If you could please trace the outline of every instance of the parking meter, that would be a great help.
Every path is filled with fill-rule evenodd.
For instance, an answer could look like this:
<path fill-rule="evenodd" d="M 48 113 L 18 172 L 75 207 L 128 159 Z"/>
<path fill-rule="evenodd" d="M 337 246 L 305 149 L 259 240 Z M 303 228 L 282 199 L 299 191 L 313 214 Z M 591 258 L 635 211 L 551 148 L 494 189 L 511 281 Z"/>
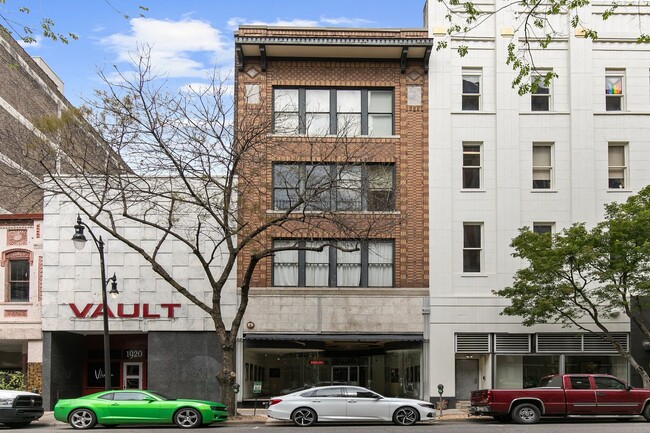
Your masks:
<path fill-rule="evenodd" d="M 439 417 L 442 417 L 443 403 L 442 399 L 442 395 L 444 391 L 444 385 L 442 384 L 438 384 L 437 387 L 439 395 L 439 404 L 438 402 L 439 408 Z"/>
<path fill-rule="evenodd" d="M 236 383 L 233 386 L 233 390 L 236 395 L 240 390 L 240 385 Z"/>

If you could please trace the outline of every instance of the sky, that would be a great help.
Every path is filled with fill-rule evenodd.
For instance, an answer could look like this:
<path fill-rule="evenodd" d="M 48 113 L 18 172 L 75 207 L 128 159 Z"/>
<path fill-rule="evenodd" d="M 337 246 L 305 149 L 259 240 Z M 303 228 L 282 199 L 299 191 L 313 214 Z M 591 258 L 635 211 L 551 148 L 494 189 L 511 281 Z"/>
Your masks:
<path fill-rule="evenodd" d="M 84 98 L 91 98 L 95 89 L 104 87 L 98 75 L 99 69 L 111 76 L 114 66 L 125 70 L 139 45 L 151 45 L 153 65 L 166 76 L 170 85 L 179 88 L 189 85 L 207 83 L 207 77 L 216 68 L 227 73 L 232 70 L 234 61 L 234 33 L 238 25 L 250 24 L 293 26 L 402 28 L 422 28 L 424 0 L 286 0 L 6 0 L 5 4 L 0 3 L 1 13 L 16 19 L 19 23 L 37 27 L 40 19 L 46 17 L 54 21 L 56 33 L 73 33 L 80 38 L 66 45 L 39 36 L 37 43 L 23 46 L 30 55 L 43 58 L 64 83 L 66 97 L 75 105 L 80 105 Z M 17 9 L 24 6 L 30 9 L 29 15 L 20 14 Z M 140 11 L 139 5 L 147 7 L 147 11 Z"/>

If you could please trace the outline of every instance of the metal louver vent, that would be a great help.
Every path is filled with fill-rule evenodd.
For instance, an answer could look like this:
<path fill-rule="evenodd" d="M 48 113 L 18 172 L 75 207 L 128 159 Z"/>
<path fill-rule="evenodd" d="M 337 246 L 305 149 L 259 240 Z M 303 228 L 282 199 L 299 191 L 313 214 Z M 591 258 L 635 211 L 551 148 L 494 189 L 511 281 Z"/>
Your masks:
<path fill-rule="evenodd" d="M 495 353 L 530 353 L 531 349 L 530 342 L 530 334 L 495 334 Z"/>
<path fill-rule="evenodd" d="M 599 336 L 602 334 L 586 334 L 583 336 L 584 342 L 584 352 L 598 352 L 615 353 L 617 352 L 613 344 L 604 340 Z M 617 342 L 622 346 L 625 351 L 628 351 L 628 335 L 625 333 L 612 333 L 612 335 Z"/>
<path fill-rule="evenodd" d="M 537 334 L 537 352 L 542 353 L 551 353 L 578 352 L 582 352 L 582 338 L 580 334 Z"/>
<path fill-rule="evenodd" d="M 490 353 L 490 334 L 484 333 L 486 334 L 456 334 L 455 337 L 456 353 Z"/>

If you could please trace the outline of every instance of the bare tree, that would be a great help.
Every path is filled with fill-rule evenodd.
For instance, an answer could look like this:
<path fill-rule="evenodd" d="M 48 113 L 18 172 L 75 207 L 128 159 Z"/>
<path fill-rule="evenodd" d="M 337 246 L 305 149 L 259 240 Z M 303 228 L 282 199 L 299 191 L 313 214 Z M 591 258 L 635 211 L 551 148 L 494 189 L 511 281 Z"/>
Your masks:
<path fill-rule="evenodd" d="M 76 205 L 89 221 L 143 257 L 160 277 L 212 319 L 222 357 L 220 371 L 215 372 L 221 388 L 221 399 L 234 411 L 235 355 L 236 338 L 248 303 L 248 295 L 258 264 L 279 251 L 301 249 L 320 251 L 329 246 L 348 251 L 356 250 L 364 239 L 385 236 L 403 217 L 335 212 L 328 199 L 336 190 L 339 195 L 357 194 L 358 183 L 347 182 L 345 167 L 363 165 L 363 161 L 372 156 L 372 148 L 361 139 L 342 135 L 305 137 L 298 145 L 294 139 L 268 140 L 274 122 L 268 105 L 263 102 L 255 109 L 237 108 L 226 82 L 215 72 L 209 85 L 204 88 L 172 93 L 166 91 L 164 81 L 152 73 L 149 56 L 146 52 L 138 58 L 134 74 L 118 73 L 118 80 L 102 75 L 109 89 L 98 92 L 95 104 L 83 111 L 83 115 L 114 153 L 101 157 L 80 146 L 68 151 L 79 175 L 61 176 L 47 164 L 42 164 L 46 174 L 46 194 L 55 195 Z M 213 295 L 207 300 L 177 278 L 160 258 L 160 253 L 171 240 L 183 243 L 199 263 Z M 298 169 L 276 174 L 275 182 L 286 189 L 286 200 L 273 213 L 266 210 L 274 162 L 280 155 L 299 157 Z M 222 295 L 229 278 L 238 265 L 239 302 L 232 318 L 222 307 Z M 148 246 L 126 236 L 119 225 L 126 220 L 156 231 L 158 241 Z M 81 133 L 78 122 L 46 118 L 43 122 L 56 131 L 64 141 Z M 270 237 L 283 235 L 314 241 L 273 244 Z M 35 153 L 31 156 L 47 162 L 52 156 Z M 345 243 L 331 242 L 333 236 L 353 240 Z"/>

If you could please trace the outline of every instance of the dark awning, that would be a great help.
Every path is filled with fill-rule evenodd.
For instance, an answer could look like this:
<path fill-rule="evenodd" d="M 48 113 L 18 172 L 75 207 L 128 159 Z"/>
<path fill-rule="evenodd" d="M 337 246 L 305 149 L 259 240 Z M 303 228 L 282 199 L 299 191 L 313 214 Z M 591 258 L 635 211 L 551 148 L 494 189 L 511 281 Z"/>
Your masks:
<path fill-rule="evenodd" d="M 246 340 L 270 340 L 309 341 L 348 341 L 352 342 L 357 341 L 361 342 L 380 341 L 423 341 L 423 334 L 325 334 L 321 333 L 317 334 L 298 334 L 276 333 L 246 333 L 243 338 Z"/>

